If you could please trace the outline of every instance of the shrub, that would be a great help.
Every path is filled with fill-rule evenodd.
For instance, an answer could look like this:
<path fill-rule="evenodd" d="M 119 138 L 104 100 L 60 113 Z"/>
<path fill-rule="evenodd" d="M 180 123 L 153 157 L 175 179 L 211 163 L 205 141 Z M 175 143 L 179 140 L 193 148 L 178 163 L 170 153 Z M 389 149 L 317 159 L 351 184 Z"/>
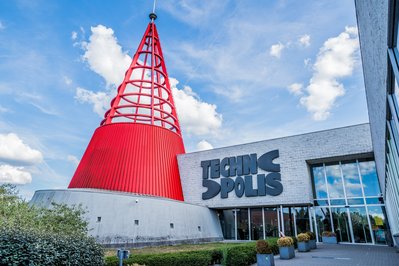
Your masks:
<path fill-rule="evenodd" d="M 308 234 L 304 233 L 300 233 L 300 235 L 299 233 L 297 237 L 298 241 L 299 242 L 308 242 L 310 239 Z"/>
<path fill-rule="evenodd" d="M 29 231 L 18 228 L 11 229 L 11 228 L 0 227 L 0 265 L 103 265 L 103 250 L 102 246 L 96 243 L 93 238 L 82 236 L 72 236 L 58 235 L 47 233 L 40 233 L 36 231 Z"/>
<path fill-rule="evenodd" d="M 323 237 L 334 237 L 337 235 L 333 232 L 329 231 L 323 231 L 322 234 Z"/>
<path fill-rule="evenodd" d="M 226 266 L 245 266 L 250 265 L 254 263 L 256 263 L 256 250 L 255 243 L 251 242 L 253 243 L 235 245 L 230 247 L 227 247 L 224 251 L 222 264 Z"/>
<path fill-rule="evenodd" d="M 267 242 L 264 240 L 258 240 L 256 243 L 256 250 L 257 254 L 271 254 L 272 252 L 269 246 L 268 242 Z"/>
<path fill-rule="evenodd" d="M 312 232 L 309 231 L 305 233 L 308 234 L 310 240 L 315 240 L 316 239 L 316 235 Z"/>
<path fill-rule="evenodd" d="M 212 258 L 213 250 L 206 251 L 200 251 L 178 252 L 174 253 L 152 254 L 139 254 L 137 255 L 133 254 L 127 259 L 123 260 L 123 265 L 131 265 L 135 263 L 140 265 L 153 266 L 178 266 L 182 265 L 205 266 L 209 266 L 212 262 Z M 110 266 L 115 266 L 119 265 L 119 260 L 116 256 L 106 258 L 105 265 Z"/>
<path fill-rule="evenodd" d="M 281 237 L 277 242 L 279 247 L 286 247 L 293 246 L 294 244 L 294 240 L 290 237 Z"/>

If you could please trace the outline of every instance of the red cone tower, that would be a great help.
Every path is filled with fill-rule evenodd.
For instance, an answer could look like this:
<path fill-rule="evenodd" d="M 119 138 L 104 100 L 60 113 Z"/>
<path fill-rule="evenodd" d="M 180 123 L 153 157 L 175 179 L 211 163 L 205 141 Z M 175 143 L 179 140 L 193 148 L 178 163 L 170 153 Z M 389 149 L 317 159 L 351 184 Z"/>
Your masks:
<path fill-rule="evenodd" d="M 156 16 L 153 12 L 150 16 L 151 20 L 146 30 L 131 64 L 122 83 L 118 88 L 117 96 L 111 101 L 111 109 L 105 113 L 105 117 L 100 126 L 96 129 L 71 181 L 68 188 L 89 188 L 128 192 L 169 198 L 183 201 L 183 197 L 176 155 L 185 152 L 178 119 L 160 43 L 155 23 Z"/>

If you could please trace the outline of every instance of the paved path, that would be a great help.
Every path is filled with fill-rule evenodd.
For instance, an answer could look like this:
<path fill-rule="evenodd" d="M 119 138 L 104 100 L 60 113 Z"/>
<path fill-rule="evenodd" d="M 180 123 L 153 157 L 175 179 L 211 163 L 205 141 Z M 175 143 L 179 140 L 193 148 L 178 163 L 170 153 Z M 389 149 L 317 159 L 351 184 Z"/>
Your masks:
<path fill-rule="evenodd" d="M 339 245 L 318 244 L 318 248 L 309 252 L 303 253 L 295 252 L 295 258 L 288 260 L 280 260 L 279 256 L 275 256 L 275 266 L 281 266 L 296 265 L 317 266 L 321 265 L 330 266 L 336 266 L 334 265 L 344 266 L 399 266 L 399 253 L 396 252 L 395 248 L 384 246 L 358 245 L 338 244 Z"/>

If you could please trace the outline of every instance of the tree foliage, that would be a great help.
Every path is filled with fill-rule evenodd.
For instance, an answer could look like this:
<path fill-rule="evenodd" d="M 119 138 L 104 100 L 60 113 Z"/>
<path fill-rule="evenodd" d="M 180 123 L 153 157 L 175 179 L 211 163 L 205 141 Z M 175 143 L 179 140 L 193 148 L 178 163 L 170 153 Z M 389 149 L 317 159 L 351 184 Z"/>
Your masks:
<path fill-rule="evenodd" d="M 70 207 L 64 204 L 59 204 L 53 203 L 50 209 L 34 206 L 23 200 L 18 195 L 18 191 L 14 185 L 4 184 L 0 186 L 0 265 L 101 265 L 103 261 L 103 250 L 101 246 L 95 243 L 94 239 L 87 236 L 88 230 L 88 223 L 84 218 L 85 210 L 80 206 L 74 206 Z"/>

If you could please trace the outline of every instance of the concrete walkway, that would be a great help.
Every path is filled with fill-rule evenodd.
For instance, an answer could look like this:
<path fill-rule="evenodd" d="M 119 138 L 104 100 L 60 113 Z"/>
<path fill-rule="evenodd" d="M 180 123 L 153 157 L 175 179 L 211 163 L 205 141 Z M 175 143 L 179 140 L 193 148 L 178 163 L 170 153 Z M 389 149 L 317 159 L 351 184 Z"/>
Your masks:
<path fill-rule="evenodd" d="M 395 248 L 384 246 L 358 245 L 340 244 L 336 245 L 318 244 L 318 248 L 309 252 L 303 253 L 295 251 L 295 258 L 288 260 L 280 260 L 278 255 L 274 257 L 276 266 L 300 265 L 313 266 L 317 266 L 321 265 L 332 266 L 338 265 L 343 266 L 399 266 L 399 253 L 396 252 Z"/>

